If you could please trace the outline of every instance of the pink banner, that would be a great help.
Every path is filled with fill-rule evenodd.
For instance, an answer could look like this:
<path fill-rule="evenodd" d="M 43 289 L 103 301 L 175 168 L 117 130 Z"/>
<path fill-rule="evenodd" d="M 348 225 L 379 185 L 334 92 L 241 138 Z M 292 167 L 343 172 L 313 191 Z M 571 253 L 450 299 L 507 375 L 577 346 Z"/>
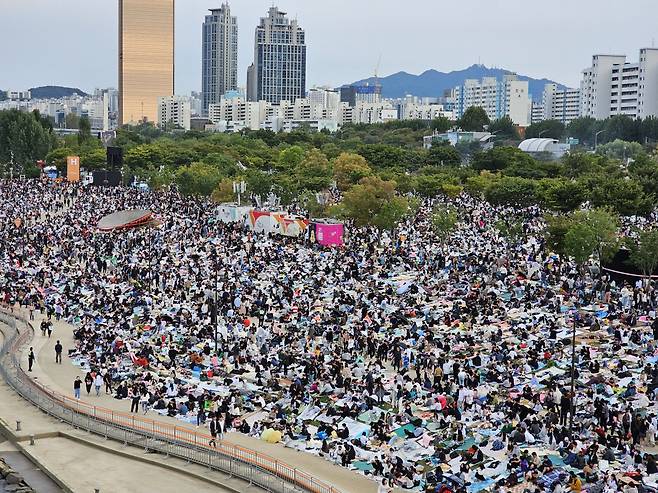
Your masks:
<path fill-rule="evenodd" d="M 324 224 L 316 223 L 316 238 L 318 243 L 324 246 L 339 246 L 343 245 L 343 224 Z"/>

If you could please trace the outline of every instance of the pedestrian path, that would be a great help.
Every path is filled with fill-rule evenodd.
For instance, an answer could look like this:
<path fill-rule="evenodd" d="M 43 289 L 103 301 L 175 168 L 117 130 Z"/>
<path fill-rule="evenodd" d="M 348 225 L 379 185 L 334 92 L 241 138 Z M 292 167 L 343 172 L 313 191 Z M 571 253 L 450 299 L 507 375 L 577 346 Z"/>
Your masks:
<path fill-rule="evenodd" d="M 36 312 L 32 323 L 34 330 L 34 338 L 32 342 L 36 358 L 32 374 L 37 381 L 57 392 L 73 397 L 73 381 L 77 375 L 84 379 L 84 374 L 72 364 L 66 356 L 69 348 L 74 348 L 73 326 L 63 321 L 57 321 L 53 318 L 53 332 L 50 338 L 42 336 L 39 326 L 43 316 Z M 319 457 L 293 449 L 287 448 L 280 444 L 272 444 L 238 433 L 227 433 L 224 438 L 227 442 L 266 454 L 276 459 L 289 464 L 336 488 L 343 493 L 353 492 L 366 493 L 377 491 L 377 483 L 353 471 L 341 467 Z M 96 396 L 93 387 L 89 396 L 83 387 L 80 402 L 128 414 L 130 410 L 130 400 L 118 400 L 102 391 L 100 396 Z M 208 433 L 205 429 L 153 412 L 147 412 L 146 418 L 193 431 Z M 64 347 L 62 364 L 55 363 L 55 344 L 58 339 Z M 22 366 L 27 368 L 27 355 L 23 354 Z M 27 317 L 25 310 L 22 314 Z M 139 412 L 138 416 L 145 416 Z"/>

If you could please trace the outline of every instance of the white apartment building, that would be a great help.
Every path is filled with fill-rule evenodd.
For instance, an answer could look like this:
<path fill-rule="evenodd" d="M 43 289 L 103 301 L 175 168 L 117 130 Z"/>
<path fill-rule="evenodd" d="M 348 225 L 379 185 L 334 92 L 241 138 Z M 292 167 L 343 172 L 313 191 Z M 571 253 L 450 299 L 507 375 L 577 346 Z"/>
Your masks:
<path fill-rule="evenodd" d="M 643 119 L 652 116 L 658 117 L 658 49 L 652 48 L 644 48 L 640 50 L 639 62 L 640 68 L 638 94 L 638 117 Z"/>
<path fill-rule="evenodd" d="M 581 91 L 581 116 L 590 117 L 601 120 L 616 115 L 624 115 L 634 118 L 645 118 L 649 116 L 658 116 L 658 48 L 642 48 L 640 52 L 638 63 L 627 63 L 625 55 L 593 55 L 592 65 L 582 72 Z"/>
<path fill-rule="evenodd" d="M 326 88 L 313 88 L 308 91 L 307 98 L 310 104 L 316 106 L 321 106 L 329 110 L 336 110 L 340 104 L 340 94 L 337 90 Z"/>
<path fill-rule="evenodd" d="M 566 125 L 575 119 L 580 117 L 581 111 L 581 93 L 580 89 L 574 89 L 570 88 L 560 89 L 556 83 L 549 83 L 545 85 L 541 102 L 533 102 L 532 109 L 532 122 L 534 123 L 546 120 L 557 120 Z"/>
<path fill-rule="evenodd" d="M 337 100 L 338 93 L 332 90 L 311 89 L 307 98 L 299 98 L 294 101 L 281 100 L 279 104 L 272 104 L 262 100 L 257 102 L 246 101 L 243 96 L 223 97 L 218 104 L 209 104 L 208 117 L 213 125 L 207 126 L 209 130 L 224 132 L 239 131 L 243 129 L 269 129 L 275 131 L 290 131 L 297 128 L 334 131 L 346 124 L 374 124 L 403 119 L 420 119 L 429 120 L 443 116 L 453 119 L 452 111 L 446 111 L 441 104 L 407 104 L 401 114 L 399 105 L 387 100 L 379 102 L 359 102 L 354 106 L 350 106 L 348 102 L 341 102 Z"/>
<path fill-rule="evenodd" d="M 228 98 L 222 97 L 219 103 L 210 103 L 208 111 L 208 119 L 212 121 L 214 125 L 226 126 L 227 130 L 232 129 L 242 130 L 244 128 L 255 130 L 259 130 L 261 122 L 265 121 L 267 114 L 268 103 L 264 101 L 254 102 L 248 101 L 242 96 Z"/>
<path fill-rule="evenodd" d="M 31 92 L 28 90 L 8 90 L 6 93 L 7 99 L 15 101 L 23 101 L 31 99 Z"/>
<path fill-rule="evenodd" d="M 8 100 L 0 102 L 0 110 L 7 110 L 14 109 L 25 112 L 31 112 L 37 109 L 41 115 L 53 118 L 55 128 L 65 128 L 66 115 L 73 114 L 79 117 L 84 116 L 88 117 L 93 131 L 106 131 L 112 129 L 112 123 L 110 118 L 111 94 L 107 91 L 98 91 L 94 97 L 74 95 L 68 97 L 52 99 Z"/>
<path fill-rule="evenodd" d="M 494 77 L 485 77 L 481 80 L 473 79 L 466 79 L 462 86 L 455 87 L 455 110 L 457 118 L 461 117 L 468 108 L 475 106 L 483 107 L 491 121 L 505 116 L 509 116 L 516 125 L 523 126 L 529 126 L 531 119 L 531 110 L 532 102 L 529 94 L 528 81 L 519 80 L 515 73 L 504 76 L 502 81 Z"/>
<path fill-rule="evenodd" d="M 181 96 L 158 97 L 158 127 L 170 129 L 176 127 L 186 130 L 190 130 L 191 126 L 190 122 L 191 118 L 191 107 L 189 98 Z"/>
<path fill-rule="evenodd" d="M 437 118 L 444 117 L 450 120 L 454 120 L 455 118 L 454 112 L 445 108 L 443 104 L 422 102 L 418 97 L 413 99 L 405 98 L 403 101 L 397 104 L 398 112 L 398 119 L 403 120 L 432 120 Z"/>

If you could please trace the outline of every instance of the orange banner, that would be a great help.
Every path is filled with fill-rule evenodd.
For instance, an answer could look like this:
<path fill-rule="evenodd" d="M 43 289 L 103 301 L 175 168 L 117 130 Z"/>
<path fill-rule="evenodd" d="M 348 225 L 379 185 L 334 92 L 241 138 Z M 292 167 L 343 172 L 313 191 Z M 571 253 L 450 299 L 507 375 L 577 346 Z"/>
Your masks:
<path fill-rule="evenodd" d="M 70 182 L 76 182 L 80 181 L 80 158 L 77 156 L 67 156 L 67 180 Z"/>

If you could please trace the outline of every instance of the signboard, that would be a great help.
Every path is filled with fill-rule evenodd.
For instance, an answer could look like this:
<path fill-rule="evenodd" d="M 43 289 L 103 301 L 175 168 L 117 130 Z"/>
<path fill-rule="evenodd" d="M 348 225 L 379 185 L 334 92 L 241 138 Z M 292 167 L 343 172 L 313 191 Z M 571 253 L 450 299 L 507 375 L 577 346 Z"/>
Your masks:
<path fill-rule="evenodd" d="M 80 158 L 77 156 L 67 156 L 67 180 L 70 182 L 80 182 Z"/>

